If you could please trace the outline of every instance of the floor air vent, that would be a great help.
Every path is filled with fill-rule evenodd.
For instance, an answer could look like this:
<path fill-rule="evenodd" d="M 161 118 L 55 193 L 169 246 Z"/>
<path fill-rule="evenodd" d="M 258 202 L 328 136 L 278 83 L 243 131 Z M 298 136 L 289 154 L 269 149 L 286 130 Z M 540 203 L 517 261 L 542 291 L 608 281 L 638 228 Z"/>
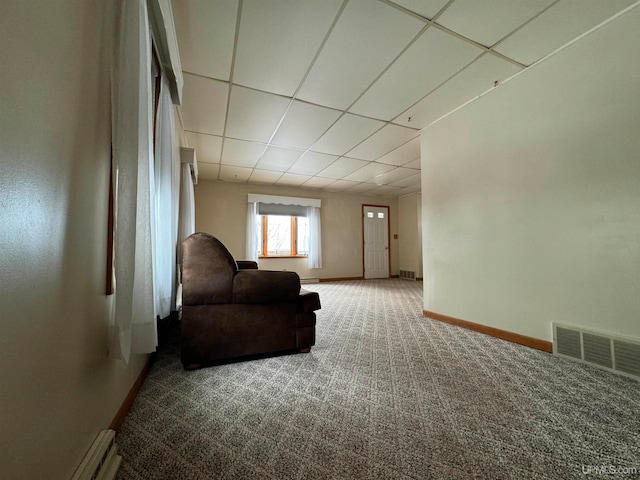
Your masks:
<path fill-rule="evenodd" d="M 120 465 L 122 458 L 117 452 L 117 446 L 115 442 L 115 432 L 112 430 L 105 430 L 100 432 L 74 474 L 71 480 L 111 480 L 115 479 L 117 471 Z"/>
<path fill-rule="evenodd" d="M 409 280 L 415 280 L 415 273 L 414 271 L 400 270 L 399 277 L 399 278 Z"/>
<path fill-rule="evenodd" d="M 554 339 L 553 346 L 554 354 L 572 358 L 576 360 L 625 375 L 640 379 L 640 341 L 614 336 L 601 332 L 553 323 L 553 330 Z"/>

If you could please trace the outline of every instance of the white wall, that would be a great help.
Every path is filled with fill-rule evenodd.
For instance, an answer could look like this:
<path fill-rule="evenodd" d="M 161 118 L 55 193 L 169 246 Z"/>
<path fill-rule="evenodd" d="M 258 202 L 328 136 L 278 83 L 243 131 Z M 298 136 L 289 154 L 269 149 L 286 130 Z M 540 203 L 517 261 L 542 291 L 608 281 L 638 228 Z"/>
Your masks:
<path fill-rule="evenodd" d="M 326 278 L 363 277 L 362 219 L 362 204 L 371 204 L 389 206 L 390 218 L 390 246 L 391 254 L 390 275 L 398 275 L 398 240 L 393 240 L 393 235 L 398 232 L 398 222 L 397 199 L 346 194 L 316 190 L 243 184 L 200 180 L 195 187 L 196 221 L 196 230 L 209 233 L 220 239 L 237 259 L 245 258 L 246 232 L 247 194 L 252 193 L 317 198 L 322 200 L 321 217 L 323 260 L 323 269 L 308 269 L 306 259 L 260 259 L 260 268 L 265 269 L 297 271 L 301 278 Z"/>
<path fill-rule="evenodd" d="M 110 156 L 110 91 L 108 53 L 110 42 L 111 1 L 55 0 L 40 1 L 4 0 L 0 7 L 0 171 L 0 479 L 69 479 L 98 432 L 109 426 L 147 358 L 136 355 L 128 367 L 107 359 L 107 331 L 111 298 L 105 296 L 108 180 Z"/>
<path fill-rule="evenodd" d="M 640 43 L 640 8 L 637 8 L 422 132 L 424 309 L 542 339 L 552 340 L 551 321 L 558 321 L 640 338 L 640 119 L 640 63 L 637 50 Z"/>

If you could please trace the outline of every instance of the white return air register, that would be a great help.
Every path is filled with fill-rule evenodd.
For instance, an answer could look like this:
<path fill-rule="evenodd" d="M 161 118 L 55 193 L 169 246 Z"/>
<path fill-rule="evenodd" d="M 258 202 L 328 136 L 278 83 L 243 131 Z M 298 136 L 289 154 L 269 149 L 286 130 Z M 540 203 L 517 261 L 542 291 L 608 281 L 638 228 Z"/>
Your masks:
<path fill-rule="evenodd" d="M 599 331 L 573 326 L 553 323 L 553 353 L 601 368 L 638 379 L 640 379 L 640 340 L 636 339 L 612 335 Z"/>

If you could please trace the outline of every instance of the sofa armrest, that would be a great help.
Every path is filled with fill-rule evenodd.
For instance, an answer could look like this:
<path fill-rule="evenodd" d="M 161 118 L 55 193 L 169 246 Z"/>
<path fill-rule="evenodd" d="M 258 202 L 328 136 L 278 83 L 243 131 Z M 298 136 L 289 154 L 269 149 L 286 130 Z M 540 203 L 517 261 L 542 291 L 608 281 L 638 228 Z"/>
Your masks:
<path fill-rule="evenodd" d="M 240 303 L 265 304 L 274 303 L 296 303 L 300 289 L 300 279 L 297 273 L 286 271 L 278 271 L 256 270 L 250 269 L 248 270 L 239 270 L 234 277 L 233 284 L 233 303 Z"/>
<path fill-rule="evenodd" d="M 319 294 L 316 292 L 309 291 L 301 288 L 298 299 L 298 311 L 308 313 L 321 309 Z"/>
<path fill-rule="evenodd" d="M 258 264 L 256 261 L 248 260 L 237 260 L 236 262 L 238 266 L 238 269 L 242 270 L 251 269 L 258 269 Z"/>

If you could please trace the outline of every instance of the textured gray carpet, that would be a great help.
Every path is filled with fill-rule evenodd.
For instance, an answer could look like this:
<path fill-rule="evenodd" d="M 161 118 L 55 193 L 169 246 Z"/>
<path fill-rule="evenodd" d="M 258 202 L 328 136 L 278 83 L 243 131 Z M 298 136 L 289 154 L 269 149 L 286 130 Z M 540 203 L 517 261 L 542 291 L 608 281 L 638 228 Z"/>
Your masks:
<path fill-rule="evenodd" d="M 118 475 L 119 480 L 148 479 L 509 479 L 640 478 L 640 382 L 422 317 L 422 284 L 397 279 L 324 283 L 304 286 L 319 292 L 323 308 L 318 312 L 317 343 L 310 353 L 272 357 L 211 367 L 192 372 L 183 371 L 175 344 L 162 347 L 117 439 L 124 460 Z"/>

